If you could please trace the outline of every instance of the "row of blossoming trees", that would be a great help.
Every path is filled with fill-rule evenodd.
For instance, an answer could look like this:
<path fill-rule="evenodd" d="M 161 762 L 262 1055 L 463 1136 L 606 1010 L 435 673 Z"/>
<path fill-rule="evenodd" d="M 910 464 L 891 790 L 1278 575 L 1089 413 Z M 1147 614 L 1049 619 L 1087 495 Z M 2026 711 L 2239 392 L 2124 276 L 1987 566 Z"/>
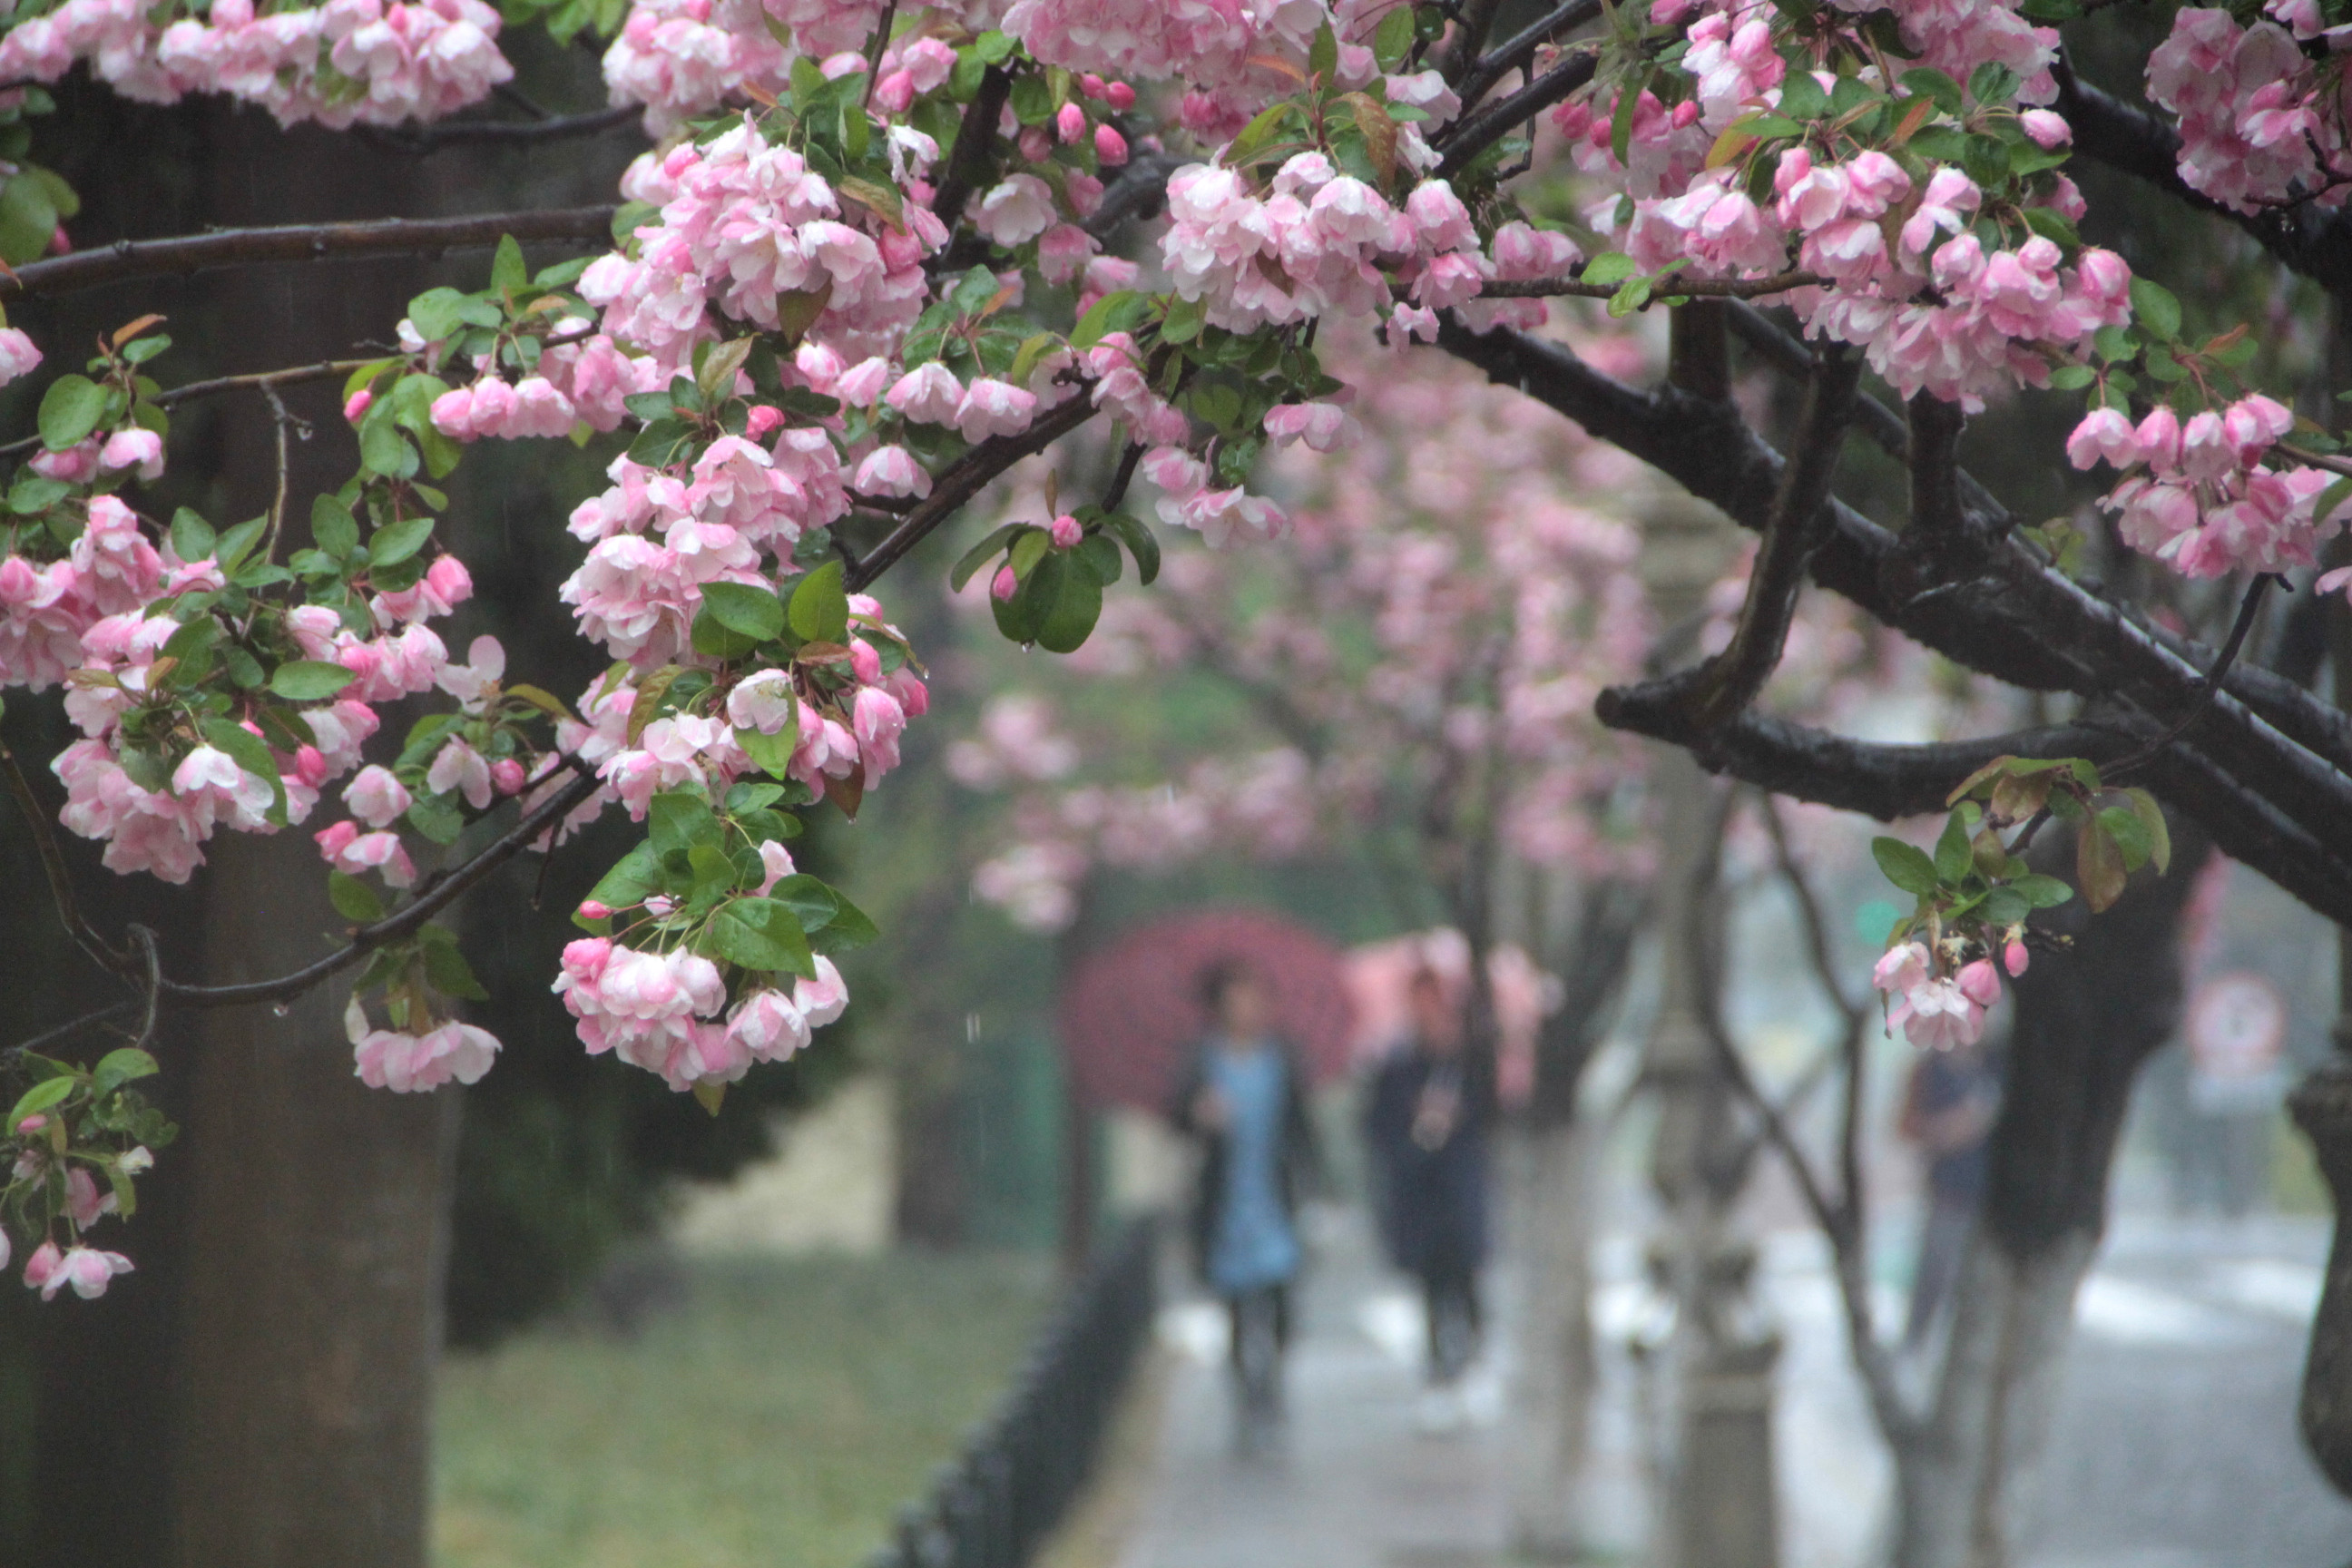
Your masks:
<path fill-rule="evenodd" d="M 873 591 L 882 576 L 1012 464 L 1094 424 L 1121 455 L 1108 489 L 997 529 L 966 557 L 1008 638 L 1070 653 L 1160 557 L 1129 491 L 1215 545 L 1279 539 L 1290 521 L 1256 479 L 1268 440 L 1338 445 L 1367 385 L 1446 353 L 1661 470 L 1759 536 L 1727 642 L 1694 667 L 1641 680 L 1608 638 L 1542 650 L 1566 665 L 1542 699 L 1600 685 L 1596 715 L 1780 792 L 1892 816 L 1960 801 L 1936 855 L 1886 849 L 1886 872 L 1915 900 L 1880 977 L 1923 1040 L 1969 1028 L 2032 911 L 2065 895 L 2021 853 L 2052 816 L 2074 824 L 2084 901 L 2103 908 L 2166 843 L 2153 792 L 2323 914 L 2352 916 L 2352 726 L 2302 679 L 2190 639 L 2072 574 L 2062 533 L 2027 526 L 1959 465 L 1967 416 L 2022 385 L 2074 400 L 2071 460 L 2112 482 L 2103 505 L 2123 543 L 2184 577 L 2243 581 L 2246 626 L 2282 580 L 2308 602 L 2347 580 L 2320 567 L 2352 480 L 2317 402 L 2302 416 L 2247 323 L 2207 323 L 2108 247 L 2067 169 L 2076 148 L 2240 226 L 2281 268 L 2337 290 L 2346 144 L 2333 10 L 2311 0 L 2179 12 L 2138 83 L 2078 78 L 2059 31 L 2107 26 L 2074 0 L 1898 0 L 1890 6 L 1575 1 L 1498 24 L 1493 2 L 655 0 L 627 8 L 337 0 L 311 10 L 64 0 L 5 20 L 0 240 L 16 299 L 208 265 L 612 233 L 608 255 L 534 270 L 502 243 L 480 289 L 419 295 L 382 354 L 242 378 L 244 388 L 340 380 L 354 466 L 348 481 L 240 520 L 142 505 L 167 458 L 170 410 L 222 386 L 173 386 L 160 324 L 127 320 L 90 356 L 7 329 L 0 371 L 42 379 L 0 532 L 0 687 L 63 691 L 78 740 L 46 763 L 68 791 L 57 827 L 102 843 L 110 868 L 185 881 L 219 833 L 310 833 L 348 933 L 308 966 L 233 987 L 190 984 L 149 934 L 80 921 L 62 855 L 46 857 L 73 933 L 133 994 L 88 1022 L 131 1037 L 103 1055 L 69 1033 L 15 1049 L 4 1228 L 37 1289 L 98 1295 L 131 1260 L 90 1235 L 131 1199 L 167 1129 L 139 1092 L 157 1011 L 282 1001 L 345 973 L 358 1074 L 395 1093 L 479 1079 L 499 1044 L 457 1014 L 479 985 L 440 911 L 504 862 L 616 807 L 643 835 L 580 905 L 555 986 L 584 1044 L 704 1098 L 799 1047 L 847 1002 L 833 957 L 874 934 L 849 896 L 795 868 L 790 844 L 812 811 L 856 812 L 927 706 L 921 662 Z M 500 31 L 610 37 L 605 79 L 660 141 L 622 180 L 620 209 L 328 232 L 217 234 L 58 257 L 79 197 L 43 158 L 50 82 L 79 67 L 135 99 L 221 93 L 294 122 L 392 127 L 477 105 L 510 76 Z M 471 589 L 436 523 L 468 443 L 611 433 L 628 444 L 571 520 L 583 558 L 562 596 L 611 667 L 583 691 L 549 691 L 481 640 L 456 659 L 435 626 Z M 1808 580 L 1970 669 L 2070 701 L 2060 723 L 1924 748 L 1864 744 L 1756 712 Z M 1672 316 L 1664 379 L 1544 333 L 1550 298 Z M 1899 461 L 1910 492 L 1899 527 L 1839 500 L 1840 455 L 1858 440 Z M 1768 437 L 1732 398 L 1734 344 L 1799 395 Z M 1568 585 L 1580 545 L 1529 537 L 1480 547 Z M 1456 648 L 1382 650 L 1399 689 L 1444 686 Z M 1561 713 L 1538 702 L 1507 727 L 1593 765 Z M 1339 571 L 1331 542 L 1307 534 L 1295 570 Z M 1307 773 L 1286 787 L 1343 801 L 1353 782 Z"/>

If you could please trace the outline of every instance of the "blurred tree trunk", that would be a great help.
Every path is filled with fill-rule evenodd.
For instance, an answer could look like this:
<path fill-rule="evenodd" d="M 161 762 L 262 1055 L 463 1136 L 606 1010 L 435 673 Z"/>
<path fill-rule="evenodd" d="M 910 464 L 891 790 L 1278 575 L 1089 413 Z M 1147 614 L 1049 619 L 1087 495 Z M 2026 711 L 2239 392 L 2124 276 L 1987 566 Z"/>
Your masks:
<path fill-rule="evenodd" d="M 194 1201 L 184 1308 L 174 1487 L 179 1562 L 187 1568 L 419 1568 L 425 1557 L 432 1374 L 438 1350 L 445 1245 L 444 1180 L 458 1121 L 457 1095 L 396 1096 L 367 1090 L 353 1078 L 339 984 L 310 994 L 281 1015 L 268 1007 L 220 1011 L 203 1018 L 190 1115 Z M 368 217 L 419 211 L 420 165 L 312 129 L 280 132 L 259 115 L 222 110 L 213 114 L 212 211 L 223 225 Z M 208 848 L 204 968 L 214 984 L 263 978 L 317 957 L 337 926 L 310 833 L 298 827 L 267 838 L 221 835 Z M 208 290 L 220 320 L 236 331 L 237 369 L 304 363 L 364 341 L 383 342 L 425 276 L 423 263 L 403 260 L 364 266 L 259 268 L 225 275 Z M 303 539 L 310 496 L 341 483 L 355 458 L 333 385 L 287 401 L 316 435 L 289 440 L 289 538 Z M 226 410 L 215 450 L 224 516 L 239 519 L 266 510 L 278 487 L 277 431 L 265 403 Z"/>
<path fill-rule="evenodd" d="M 2170 816 L 2174 856 L 2168 874 L 2143 869 L 2107 912 L 2091 917 L 2079 898 L 2048 916 L 2049 927 L 2074 939 L 2070 950 L 2039 953 L 2019 979 L 2001 1109 L 1990 1141 L 1989 1184 L 1979 1226 L 1955 1290 L 1952 1328 L 1933 1406 L 1920 1428 L 1893 1442 L 1897 1475 L 1895 1568 L 2010 1568 L 2035 1496 L 2032 1481 L 2049 1436 L 2076 1294 L 2103 1236 L 2109 1171 L 2138 1067 L 2174 1033 L 2182 997 L 2178 924 L 2210 847 L 2184 817 Z M 2040 868 L 2054 872 L 2072 849 L 2063 840 L 2038 847 Z"/>
<path fill-rule="evenodd" d="M 1528 1280 L 1522 1327 L 1524 1369 L 1514 1394 L 1522 1431 L 1514 1479 L 1514 1533 L 1522 1549 L 1542 1558 L 1570 1558 L 1585 1545 L 1579 1495 L 1589 1447 L 1590 1418 L 1597 1370 L 1591 1310 L 1591 1241 L 1599 1130 L 1576 1114 L 1582 1076 L 1615 1016 L 1644 902 L 1637 889 L 1605 881 L 1585 890 L 1572 933 L 1565 942 L 1545 943 L 1539 960 L 1565 986 L 1560 1006 L 1545 1020 L 1537 1045 L 1536 1072 L 1519 1163 L 1526 1187 L 1518 1205 Z"/>

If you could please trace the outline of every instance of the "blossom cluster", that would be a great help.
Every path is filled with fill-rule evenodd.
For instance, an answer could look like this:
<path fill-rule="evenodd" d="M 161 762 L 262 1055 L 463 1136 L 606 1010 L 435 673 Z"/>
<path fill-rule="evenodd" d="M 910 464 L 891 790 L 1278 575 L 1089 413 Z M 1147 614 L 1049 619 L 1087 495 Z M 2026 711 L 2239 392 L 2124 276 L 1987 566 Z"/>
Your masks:
<path fill-rule="evenodd" d="M 2176 116 L 2181 142 L 2177 168 L 2189 186 L 2242 213 L 2308 198 L 2324 206 L 2340 205 L 2352 174 L 2352 150 L 2345 133 L 2341 66 L 2308 58 L 2302 44 L 2324 37 L 2332 52 L 2342 29 L 2326 27 L 2317 0 L 2268 0 L 2262 9 L 2270 18 L 2244 26 L 2227 9 L 2185 6 L 2175 12 L 2170 35 L 2149 57 L 2147 76 L 2148 98 Z"/>
<path fill-rule="evenodd" d="M 2102 461 L 2126 474 L 2100 503 L 2116 515 L 2124 541 L 2191 578 L 2210 578 L 2240 571 L 2275 572 L 2315 564 L 2317 543 L 2342 525 L 2340 516 L 2315 516 L 2315 504 L 2331 481 L 2322 469 L 2281 458 L 2277 445 L 2294 429 L 2291 410 L 2258 393 L 2194 415 L 2184 424 L 2169 405 L 2159 405 L 2136 425 L 2117 409 L 2103 406 L 2089 413 L 2068 438 L 2068 455 L 2074 467 L 2086 469 Z"/>
<path fill-rule="evenodd" d="M 333 127 L 436 119 L 478 101 L 514 73 L 498 47 L 500 14 L 481 0 L 331 0 L 314 7 L 257 11 L 251 0 L 217 0 L 204 8 L 141 5 L 131 0 L 65 0 L 55 7 L 15 23 L 0 39 L 0 77 L 13 82 L 55 82 L 80 61 L 125 97 L 166 103 L 194 93 L 218 92 L 265 108 L 284 125 L 310 120 Z"/>

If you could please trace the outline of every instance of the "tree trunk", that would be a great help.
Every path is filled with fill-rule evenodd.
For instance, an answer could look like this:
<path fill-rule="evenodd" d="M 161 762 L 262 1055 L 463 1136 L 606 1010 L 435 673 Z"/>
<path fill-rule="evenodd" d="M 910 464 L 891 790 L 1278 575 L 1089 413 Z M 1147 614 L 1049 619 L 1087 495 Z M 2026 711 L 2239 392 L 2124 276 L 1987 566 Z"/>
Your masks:
<path fill-rule="evenodd" d="M 431 1384 L 438 1355 L 446 1228 L 443 1178 L 454 1153 L 460 1102 L 456 1092 L 401 1097 L 364 1089 L 354 1077 L 339 1023 L 343 993 L 331 986 L 277 1016 L 274 1009 L 236 1009 L 211 1016 L 194 1072 L 194 1218 L 184 1322 L 184 1374 L 175 1489 L 183 1568 L 420 1568 L 426 1555 Z M 213 851 L 210 978 L 218 983 L 265 977 L 315 955 L 318 931 L 333 924 L 311 847 L 299 831 L 269 839 L 226 838 Z"/>
<path fill-rule="evenodd" d="M 1591 1410 L 1597 1372 L 1591 1308 L 1591 1277 L 1590 1258 L 1595 1141 L 1593 1129 L 1580 1121 L 1546 1122 L 1529 1128 L 1519 1152 L 1524 1191 L 1513 1208 L 1520 1217 L 1526 1279 L 1521 1319 L 1521 1368 L 1514 1394 L 1521 1436 L 1514 1447 L 1513 1491 L 1516 1537 L 1524 1553 L 1544 1560 L 1572 1561 L 1585 1543 L 1580 1493 L 1589 1447 Z"/>
<path fill-rule="evenodd" d="M 278 1015 L 263 1007 L 217 1012 L 204 1020 L 190 1114 L 193 1210 L 184 1300 L 173 1489 L 182 1568 L 420 1568 L 425 1558 L 432 1375 L 440 1346 L 446 1184 L 458 1121 L 457 1091 L 408 1097 L 368 1090 L 356 1081 L 341 1022 L 344 988 L 331 985 Z M 212 118 L 214 206 L 221 223 L 370 217 L 420 208 L 424 170 L 310 127 L 281 132 L 255 113 L 220 110 Z M 266 838 L 223 834 L 207 846 L 205 964 L 215 984 L 267 977 L 317 957 L 339 926 L 309 831 L 297 827 Z M 304 363 L 385 335 L 428 273 L 415 260 L 347 266 L 259 268 L 226 275 L 210 286 L 239 367 Z M 331 384 L 287 396 L 316 436 L 289 441 L 289 536 L 302 540 L 311 496 L 347 478 L 356 456 Z M 249 517 L 276 494 L 278 433 L 265 405 L 226 409 L 213 447 L 226 511 Z"/>
<path fill-rule="evenodd" d="M 2038 952 L 2018 981 L 2000 1113 L 1990 1136 L 1988 1186 L 1979 1226 L 1954 1292 L 1952 1327 L 1933 1406 L 1916 1432 L 1889 1434 L 1896 1468 L 1894 1568 L 2012 1568 L 2035 1500 L 2029 1484 L 2050 1434 L 2077 1291 L 2103 1236 L 2109 1171 L 2138 1068 L 2175 1030 L 2183 988 L 2177 925 L 2210 846 L 2185 819 L 2172 816 L 2173 860 L 2167 875 L 2144 868 L 2108 911 L 2091 917 L 2079 898 L 2045 917 L 2050 929 L 2073 940 L 2065 951 Z M 2049 834 L 2032 858 L 2042 871 L 2071 866 L 2071 843 Z"/>
<path fill-rule="evenodd" d="M 2015 1560 L 2015 1546 L 2037 1500 L 2031 1484 L 2048 1438 L 2078 1288 L 2096 1252 L 2096 1237 L 2078 1232 L 2021 1265 L 1981 1233 L 1970 1247 L 1955 1293 L 1955 1318 L 1928 1429 L 1895 1446 L 1898 1522 L 1891 1559 L 1895 1568 L 2000 1568 Z"/>

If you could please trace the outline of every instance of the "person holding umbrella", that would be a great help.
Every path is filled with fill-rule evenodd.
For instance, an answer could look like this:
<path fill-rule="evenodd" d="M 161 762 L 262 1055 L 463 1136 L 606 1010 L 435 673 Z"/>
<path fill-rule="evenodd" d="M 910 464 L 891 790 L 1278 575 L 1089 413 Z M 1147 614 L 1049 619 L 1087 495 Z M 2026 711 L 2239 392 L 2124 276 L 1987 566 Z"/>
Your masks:
<path fill-rule="evenodd" d="M 1198 1140 L 1202 1150 L 1191 1232 L 1201 1278 L 1228 1304 L 1240 1446 L 1245 1453 L 1263 1452 L 1272 1442 L 1281 1416 L 1281 1363 L 1291 1329 L 1290 1289 L 1303 1261 L 1296 1218 L 1299 1194 L 1319 1166 L 1305 1097 L 1307 1079 L 1295 1050 L 1274 1033 L 1275 998 L 1265 979 L 1248 964 L 1224 960 L 1203 971 L 1199 990 L 1212 1024 L 1180 1075 L 1170 1112 L 1178 1128 Z"/>
<path fill-rule="evenodd" d="M 1421 1281 L 1426 1312 L 1430 1394 L 1423 1419 L 1433 1427 L 1455 1426 L 1465 1414 L 1458 1384 L 1478 1351 L 1484 1322 L 1477 1279 L 1488 1249 L 1488 1135 L 1497 1110 L 1492 1065 L 1467 1050 L 1463 1018 L 1438 972 L 1423 966 L 1410 979 L 1408 995 L 1412 1037 L 1378 1068 L 1364 1115 L 1367 1141 L 1374 1159 L 1382 1230 L 1395 1266 Z"/>

